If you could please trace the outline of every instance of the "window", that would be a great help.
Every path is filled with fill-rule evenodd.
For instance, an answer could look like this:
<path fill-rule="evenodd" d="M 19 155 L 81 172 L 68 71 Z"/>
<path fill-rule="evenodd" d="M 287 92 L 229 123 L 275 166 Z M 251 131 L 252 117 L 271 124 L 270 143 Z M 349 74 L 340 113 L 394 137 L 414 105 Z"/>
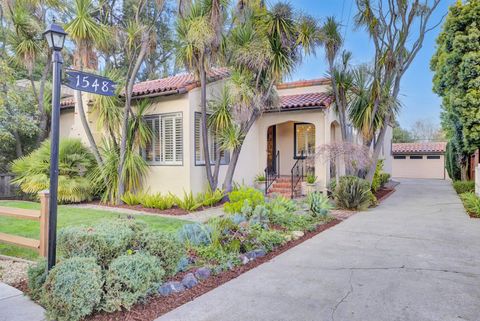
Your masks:
<path fill-rule="evenodd" d="M 438 155 L 430 155 L 432 156 L 427 156 L 427 159 L 440 159 L 440 156 Z"/>
<path fill-rule="evenodd" d="M 410 156 L 410 159 L 423 159 L 423 156 L 418 155 L 412 156 L 414 155 Z"/>
<path fill-rule="evenodd" d="M 152 132 L 152 140 L 147 144 L 143 154 L 147 162 L 154 165 L 183 165 L 183 118 L 181 113 L 172 113 L 152 116 L 148 116 L 145 120 Z"/>
<path fill-rule="evenodd" d="M 406 159 L 406 156 L 394 156 L 394 159 Z"/>
<path fill-rule="evenodd" d="M 205 161 L 202 136 L 201 123 L 201 113 L 197 112 L 195 113 L 194 126 L 195 136 L 194 149 L 195 165 L 205 165 Z M 218 145 L 218 141 L 213 133 L 209 130 L 208 140 L 209 138 L 209 151 L 210 161 L 212 165 L 216 163 L 215 157 L 216 159 L 215 151 Z M 221 151 L 220 158 L 220 164 L 224 165 L 228 164 L 230 159 L 230 155 L 228 151 Z"/>
<path fill-rule="evenodd" d="M 315 126 L 312 124 L 295 123 L 294 126 L 294 157 L 299 158 L 303 156 L 309 156 L 315 154 Z"/>

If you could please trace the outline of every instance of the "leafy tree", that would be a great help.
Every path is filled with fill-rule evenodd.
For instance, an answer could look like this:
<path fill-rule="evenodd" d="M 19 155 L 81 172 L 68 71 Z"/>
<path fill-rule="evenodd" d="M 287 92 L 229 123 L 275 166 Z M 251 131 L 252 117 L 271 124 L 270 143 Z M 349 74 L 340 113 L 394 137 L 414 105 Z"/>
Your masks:
<path fill-rule="evenodd" d="M 413 139 L 419 141 L 440 141 L 444 139 L 443 133 L 438 126 L 434 124 L 429 119 L 424 119 L 422 120 L 418 120 L 414 122 L 411 128 L 410 132 Z"/>
<path fill-rule="evenodd" d="M 231 71 L 231 76 L 227 84 L 232 104 L 231 109 L 235 117 L 232 125 L 225 128 L 220 136 L 220 140 L 223 147 L 233 151 L 223 186 L 224 191 L 231 191 L 233 177 L 244 140 L 254 122 L 258 119 L 265 109 L 276 104 L 277 98 L 274 85 L 282 80 L 285 75 L 289 75 L 301 59 L 302 52 L 309 53 L 314 52 L 318 31 L 314 20 L 307 16 L 295 15 L 290 5 L 283 3 L 278 3 L 269 10 L 262 1 L 248 1 L 239 6 L 228 37 L 224 46 L 228 65 Z"/>
<path fill-rule="evenodd" d="M 450 9 L 442 31 L 437 39 L 437 49 L 431 61 L 431 68 L 434 73 L 434 91 L 442 97 L 442 127 L 451 143 L 453 149 L 462 168 L 462 178 L 466 178 L 467 156 L 480 146 L 480 92 L 479 88 L 480 78 L 480 0 L 471 0 L 465 2 L 457 1 Z"/>
<path fill-rule="evenodd" d="M 411 135 L 411 133 L 407 130 L 399 126 L 395 126 L 394 128 L 393 126 L 393 135 L 392 142 L 395 143 L 409 143 L 414 141 L 414 140 Z"/>
<path fill-rule="evenodd" d="M 434 28 L 429 26 L 429 21 L 434 10 L 438 7 L 440 0 L 424 1 L 419 0 L 399 1 L 390 1 L 356 0 L 358 12 L 355 18 L 356 25 L 365 28 L 373 42 L 375 51 L 374 58 L 369 103 L 371 110 L 368 114 L 370 120 L 369 131 L 368 129 L 370 139 L 364 140 L 366 147 L 373 147 L 373 162 L 366 175 L 366 179 L 371 182 L 375 172 L 379 155 L 384 143 L 385 134 L 389 125 L 393 122 L 398 105 L 397 103 L 403 76 L 408 69 L 423 45 L 425 34 Z M 375 122 L 379 116 L 380 122 Z"/>

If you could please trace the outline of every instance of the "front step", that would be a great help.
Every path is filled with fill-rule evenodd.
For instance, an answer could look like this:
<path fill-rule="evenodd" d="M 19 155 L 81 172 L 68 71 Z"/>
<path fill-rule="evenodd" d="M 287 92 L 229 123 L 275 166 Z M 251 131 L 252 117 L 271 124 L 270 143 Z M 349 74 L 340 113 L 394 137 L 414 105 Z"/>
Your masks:
<path fill-rule="evenodd" d="M 270 187 L 268 190 L 267 195 L 273 195 L 271 194 L 281 195 L 287 198 L 291 198 L 292 189 L 291 186 L 291 178 L 287 177 L 280 177 L 275 180 L 275 181 Z M 299 183 L 296 188 L 294 192 L 294 197 L 296 197 L 300 196 L 301 188 L 300 183 Z"/>

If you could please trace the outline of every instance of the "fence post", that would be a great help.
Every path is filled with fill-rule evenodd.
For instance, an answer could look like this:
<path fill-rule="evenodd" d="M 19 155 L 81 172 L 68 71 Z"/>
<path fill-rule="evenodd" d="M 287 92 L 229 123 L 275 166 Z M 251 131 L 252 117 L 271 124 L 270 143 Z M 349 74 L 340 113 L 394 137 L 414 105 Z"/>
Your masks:
<path fill-rule="evenodd" d="M 49 216 L 49 202 L 50 198 L 48 189 L 43 191 L 39 192 L 40 202 L 41 206 L 40 211 L 40 233 L 39 254 L 44 257 L 47 257 L 48 241 Z"/>

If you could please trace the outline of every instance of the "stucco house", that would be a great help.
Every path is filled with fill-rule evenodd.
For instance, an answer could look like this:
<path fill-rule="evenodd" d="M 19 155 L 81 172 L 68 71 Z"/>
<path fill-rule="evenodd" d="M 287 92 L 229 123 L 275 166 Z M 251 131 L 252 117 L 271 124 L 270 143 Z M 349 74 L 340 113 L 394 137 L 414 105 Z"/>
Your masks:
<path fill-rule="evenodd" d="M 291 187 L 291 172 L 298 159 L 306 155 L 313 155 L 317 146 L 340 141 L 340 131 L 338 118 L 330 103 L 328 78 L 278 84 L 276 88 L 280 99 L 279 106 L 265 111 L 252 127 L 245 139 L 234 177 L 235 182 L 243 184 L 252 185 L 256 176 L 267 171 L 282 177 L 277 181 L 284 183 L 270 188 L 282 188 L 286 194 Z M 201 192 L 207 187 L 200 127 L 200 91 L 199 84 L 191 74 L 185 73 L 165 78 L 138 83 L 134 88 L 133 99 L 151 99 L 152 106 L 146 119 L 154 133 L 154 141 L 142 152 L 150 167 L 150 172 L 144 183 L 145 191 L 181 194 L 185 191 Z M 60 129 L 61 137 L 79 138 L 88 144 L 73 98 L 63 98 L 61 105 L 61 122 Z M 343 171 L 341 164 L 334 165 L 323 159 L 316 158 L 313 165 L 320 189 L 325 189 L 335 170 Z M 207 91 L 208 100 L 218 96 L 223 85 L 229 74 L 226 69 L 211 69 Z M 88 96 L 84 95 L 84 106 L 95 137 L 99 140 L 103 134 L 101 129 L 96 126 L 97 115 L 89 110 Z M 229 153 L 222 155 L 219 182 L 223 182 L 229 159 Z M 389 130 L 381 159 L 390 156 L 390 144 L 391 130 Z M 391 173 L 391 162 L 387 160 L 386 171 Z"/>
<path fill-rule="evenodd" d="M 445 167 L 445 160 L 446 142 L 417 142 L 413 143 L 392 143 L 393 166 L 392 176 L 398 178 L 413 178 L 436 179 L 448 179 L 448 174 Z"/>

